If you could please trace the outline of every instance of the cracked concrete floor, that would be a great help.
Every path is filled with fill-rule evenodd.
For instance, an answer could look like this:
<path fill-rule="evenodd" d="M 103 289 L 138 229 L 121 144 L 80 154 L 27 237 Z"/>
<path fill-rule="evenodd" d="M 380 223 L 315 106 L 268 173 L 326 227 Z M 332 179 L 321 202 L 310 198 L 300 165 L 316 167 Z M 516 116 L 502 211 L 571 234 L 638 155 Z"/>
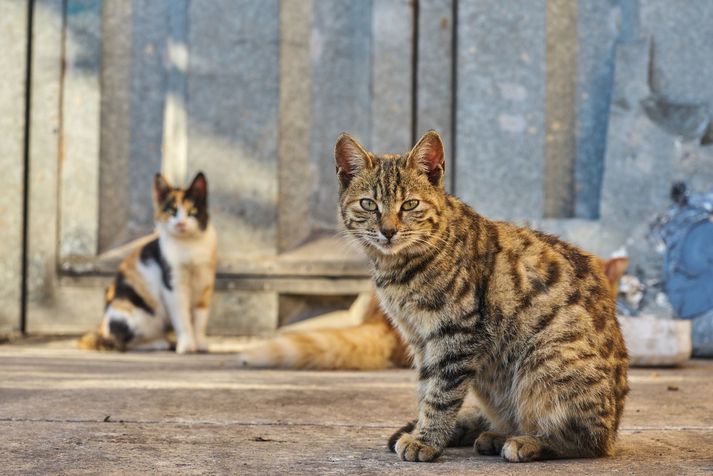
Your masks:
<path fill-rule="evenodd" d="M 566 460 L 514 465 L 503 462 L 499 457 L 475 456 L 469 448 L 450 449 L 434 464 L 402 463 L 385 449 L 385 441 L 394 430 L 414 415 L 414 372 L 407 370 L 372 372 L 302 372 L 245 370 L 236 368 L 231 354 L 179 356 L 168 353 L 136 354 L 89 353 L 73 349 L 69 340 L 48 343 L 22 342 L 0 346 L 0 473 L 5 474 L 368 474 L 581 474 L 641 474 L 672 475 L 713 473 L 713 361 L 693 361 L 680 369 L 633 369 L 630 374 L 631 391 L 615 456 L 596 460 Z"/>

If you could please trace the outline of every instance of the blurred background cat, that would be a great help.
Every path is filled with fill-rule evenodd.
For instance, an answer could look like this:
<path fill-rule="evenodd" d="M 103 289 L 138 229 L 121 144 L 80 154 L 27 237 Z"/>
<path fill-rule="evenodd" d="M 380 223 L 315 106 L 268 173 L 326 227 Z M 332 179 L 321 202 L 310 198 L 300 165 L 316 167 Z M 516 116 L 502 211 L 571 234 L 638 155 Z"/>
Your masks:
<path fill-rule="evenodd" d="M 206 352 L 208 347 L 205 335 L 215 278 L 217 237 L 215 230 L 209 221 L 207 180 L 200 171 L 186 189 L 174 187 L 159 173 L 154 177 L 153 196 L 157 237 L 129 254 L 120 264 L 115 280 L 107 289 L 105 294 L 106 308 L 98 331 L 87 334 L 80 341 L 80 348 L 99 350 L 163 350 L 175 347 L 177 353 Z M 175 340 L 170 332 L 171 328 L 175 333 Z"/>

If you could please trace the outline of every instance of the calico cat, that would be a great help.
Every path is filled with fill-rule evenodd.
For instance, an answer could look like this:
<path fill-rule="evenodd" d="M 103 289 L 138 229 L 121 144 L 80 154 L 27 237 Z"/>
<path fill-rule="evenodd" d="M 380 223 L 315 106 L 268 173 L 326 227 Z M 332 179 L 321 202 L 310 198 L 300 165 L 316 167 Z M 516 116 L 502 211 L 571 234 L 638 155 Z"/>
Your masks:
<path fill-rule="evenodd" d="M 538 459 L 603 456 L 612 452 L 628 389 L 627 378 L 628 358 L 605 275 L 596 258 L 553 236 L 485 218 L 443 190 L 444 150 L 439 134 L 430 130 L 408 154 L 375 156 L 347 134 L 340 135 L 335 148 L 336 171 L 339 183 L 339 208 L 342 226 L 361 244 L 371 263 L 376 290 L 382 306 L 412 350 L 418 374 L 418 419 L 395 433 L 388 445 L 404 461 L 434 461 L 448 445 L 473 444 L 480 454 L 499 454 L 509 462 L 524 462 Z M 467 391 L 473 392 L 479 403 L 478 414 L 458 416 Z"/>
<path fill-rule="evenodd" d="M 215 229 L 209 222 L 207 181 L 203 173 L 198 173 L 187 189 L 173 188 L 160 173 L 154 177 L 153 197 L 158 237 L 130 254 L 120 264 L 115 280 L 105 291 L 106 309 L 98 332 L 86 335 L 80 341 L 80 347 L 99 350 L 106 349 L 128 350 L 168 349 L 171 345 L 168 330 L 172 328 L 175 333 L 175 349 L 177 353 L 207 352 L 206 331 L 215 278 L 217 241 Z"/>
<path fill-rule="evenodd" d="M 403 367 L 409 367 L 412 363 L 411 354 L 406 343 L 381 308 L 374 290 L 369 295 L 369 304 L 359 315 L 361 324 L 345 328 L 312 330 L 305 332 L 294 332 L 276 337 L 240 353 L 238 358 L 241 365 L 256 368 L 271 368 L 329 370 L 372 370 Z M 613 299 L 617 298 L 620 280 L 628 266 L 628 259 L 623 256 L 606 260 L 597 259 L 607 278 L 608 289 Z"/>

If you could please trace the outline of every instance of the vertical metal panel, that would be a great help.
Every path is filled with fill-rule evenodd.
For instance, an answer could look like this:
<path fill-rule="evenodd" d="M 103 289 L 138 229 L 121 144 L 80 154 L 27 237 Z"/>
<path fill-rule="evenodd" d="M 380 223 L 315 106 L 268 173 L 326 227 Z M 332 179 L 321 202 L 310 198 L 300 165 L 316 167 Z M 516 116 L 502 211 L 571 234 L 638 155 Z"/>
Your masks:
<path fill-rule="evenodd" d="M 120 245 L 130 240 L 131 236 L 127 225 L 130 221 L 131 158 L 131 112 L 132 36 L 133 32 L 132 9 L 133 2 L 129 1 L 120 2 L 110 1 L 104 4 L 102 11 L 101 80 L 101 130 L 99 188 L 99 217 L 98 244 L 100 252 Z M 137 186 L 148 186 L 148 181 L 144 184 L 133 184 Z"/>
<path fill-rule="evenodd" d="M 453 8 L 453 0 L 419 0 L 418 31 L 416 121 L 415 130 L 417 138 L 427 130 L 434 129 L 440 133 L 446 148 L 446 188 L 451 191 L 451 182 L 452 172 L 455 168 L 455 158 L 453 154 L 453 93 L 453 66 L 454 58 L 453 31 L 454 27 Z"/>
<path fill-rule="evenodd" d="M 311 141 L 311 164 L 313 181 L 307 185 L 311 190 L 310 204 L 312 228 L 331 230 L 335 229 L 336 213 L 337 184 L 334 174 L 333 150 L 336 138 L 341 131 L 349 131 L 367 147 L 371 147 L 371 107 L 372 81 L 371 64 L 372 59 L 371 48 L 372 1 L 335 0 L 315 2 L 311 49 L 313 74 L 312 79 L 313 103 Z"/>
<path fill-rule="evenodd" d="M 310 0 L 280 0 L 280 39 L 279 132 L 279 188 L 278 217 L 279 251 L 285 251 L 303 242 L 311 232 L 309 217 L 309 189 L 306 185 L 310 182 L 310 133 L 312 125 L 312 71 L 310 45 L 314 1 Z"/>
<path fill-rule="evenodd" d="M 166 43 L 165 63 L 166 75 L 166 92 L 163 121 L 162 164 L 162 173 L 173 183 L 180 184 L 186 182 L 187 164 L 187 73 L 189 53 L 187 19 L 188 9 L 187 0 L 172 0 L 168 7 L 168 33 Z"/>
<path fill-rule="evenodd" d="M 28 224 L 27 327 L 28 332 L 72 332 L 93 327 L 98 321 L 101 311 L 102 291 L 93 287 L 69 289 L 59 288 L 57 276 L 59 231 L 57 216 L 59 210 L 58 191 L 61 153 L 59 145 L 63 23 L 63 0 L 36 0 L 33 18 L 32 71 L 31 91 L 32 97 L 30 123 Z"/>
<path fill-rule="evenodd" d="M 60 251 L 62 255 L 94 255 L 97 251 L 99 200 L 100 87 L 101 47 L 101 0 L 66 0 L 66 25 L 64 41 L 64 76 L 62 86 L 62 137 L 60 218 L 61 228 Z"/>
<path fill-rule="evenodd" d="M 0 58 L 0 66 L 3 72 L 0 82 L 0 128 L 3 132 L 3 137 L 0 143 L 0 166 L 4 172 L 0 176 L 0 186 L 4 192 L 0 209 L 0 332 L 19 330 L 20 323 L 21 282 L 22 270 L 22 254 L 24 158 L 25 107 L 27 43 L 28 34 L 27 27 L 28 1 L 0 2 L 0 29 L 3 33 L 0 42 L 3 54 Z"/>
<path fill-rule="evenodd" d="M 546 120 L 545 170 L 544 183 L 544 217 L 574 217 L 575 194 L 574 173 L 576 157 L 576 85 L 577 63 L 577 2 L 569 0 L 547 0 L 546 21 L 546 101 L 544 113 Z"/>
<path fill-rule="evenodd" d="M 190 51 L 188 81 L 188 143 L 189 175 L 200 169 L 206 172 L 209 184 L 212 219 L 222 235 L 219 246 L 219 253 L 223 260 L 243 256 L 270 255 L 277 253 L 277 233 L 278 161 L 277 157 L 279 44 L 279 2 L 275 0 L 256 2 L 248 0 L 238 1 L 221 0 L 208 2 L 192 2 L 189 6 L 189 39 Z"/>
<path fill-rule="evenodd" d="M 544 131 L 545 76 L 545 0 L 515 0 L 504 2 L 497 0 L 463 0 L 458 3 L 457 102 L 457 149 L 455 191 L 463 198 L 486 216 L 503 219 L 524 219 L 541 217 L 543 208 Z"/>
<path fill-rule="evenodd" d="M 371 107 L 372 122 L 371 129 L 371 148 L 378 153 L 394 153 L 405 152 L 410 148 L 412 140 L 413 97 L 412 92 L 413 79 L 414 11 L 414 2 L 407 0 L 373 0 L 372 9 L 372 84 Z"/>
<path fill-rule="evenodd" d="M 124 2 L 105 2 L 102 14 L 102 125 L 101 146 L 99 230 L 99 251 L 103 252 L 146 234 L 153 229 L 153 216 L 151 202 L 151 178 L 161 169 L 165 97 L 172 77 L 167 49 L 171 34 L 169 27 L 173 12 L 183 6 L 185 15 L 185 2 L 165 0 L 135 0 Z M 167 151 L 170 156 L 173 152 L 170 146 Z"/>
<path fill-rule="evenodd" d="M 619 34 L 619 22 L 624 23 L 619 10 L 609 2 L 601 2 L 597 0 L 579 0 L 577 8 L 577 38 L 576 105 L 577 111 L 576 134 L 575 199 L 575 213 L 577 217 L 592 219 L 598 218 L 606 143 L 607 129 L 614 65 L 614 46 Z"/>
<path fill-rule="evenodd" d="M 129 99 L 131 106 L 129 157 L 129 183 L 128 194 L 129 220 L 126 225 L 129 237 L 133 239 L 145 234 L 153 229 L 153 217 L 151 188 L 153 175 L 161 169 L 164 105 L 166 93 L 166 46 L 169 33 L 169 17 L 170 7 L 174 2 L 170 0 L 133 0 L 132 12 L 131 79 L 131 95 Z"/>

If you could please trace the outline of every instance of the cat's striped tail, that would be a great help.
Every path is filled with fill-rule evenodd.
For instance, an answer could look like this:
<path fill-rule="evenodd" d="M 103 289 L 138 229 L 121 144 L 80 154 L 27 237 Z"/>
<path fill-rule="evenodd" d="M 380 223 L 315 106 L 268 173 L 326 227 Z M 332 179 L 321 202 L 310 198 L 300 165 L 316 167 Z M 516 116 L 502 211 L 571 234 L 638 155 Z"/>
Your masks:
<path fill-rule="evenodd" d="M 346 328 L 317 330 L 304 332 L 287 333 L 238 354 L 239 362 L 245 367 L 326 370 L 371 370 L 407 366 L 409 361 L 408 351 L 397 333 L 385 319 Z"/>

